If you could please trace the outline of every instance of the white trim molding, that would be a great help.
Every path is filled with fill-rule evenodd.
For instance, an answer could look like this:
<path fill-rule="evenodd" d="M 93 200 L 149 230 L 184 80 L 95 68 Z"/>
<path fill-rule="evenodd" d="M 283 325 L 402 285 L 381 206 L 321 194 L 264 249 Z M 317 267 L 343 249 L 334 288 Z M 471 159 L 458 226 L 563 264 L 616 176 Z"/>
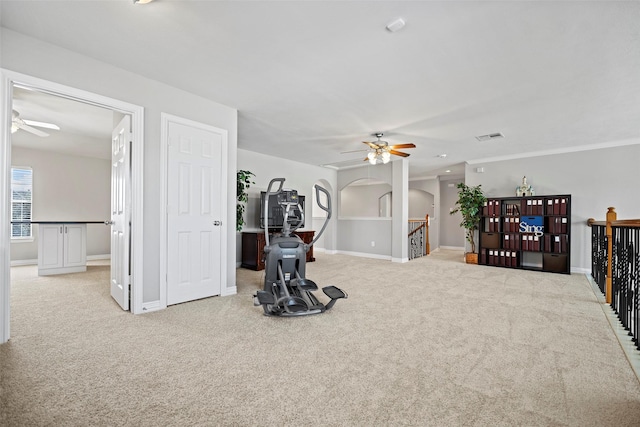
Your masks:
<path fill-rule="evenodd" d="M 224 135 L 226 141 L 221 146 L 222 166 L 220 187 L 227 191 L 227 177 L 229 156 L 228 141 L 228 130 L 166 113 L 161 111 L 160 188 L 160 228 L 159 232 L 160 240 L 160 293 L 159 305 L 161 309 L 167 307 L 167 291 L 168 281 L 167 274 L 168 252 L 168 235 L 167 231 L 168 223 L 167 212 L 168 202 L 168 175 L 169 125 L 173 123 Z M 236 287 L 226 287 L 228 258 L 231 254 L 225 253 L 228 246 L 228 235 L 227 228 L 229 224 L 226 206 L 220 212 L 222 225 L 221 240 L 221 250 L 225 255 L 220 265 L 220 295 L 225 296 L 238 293 Z M 225 204 L 229 201 L 226 192 L 223 199 Z"/>
<path fill-rule="evenodd" d="M 143 208 L 143 198 L 144 112 L 143 107 L 82 90 L 5 69 L 0 69 L 1 84 L 0 93 L 0 116 L 5 124 L 2 128 L 0 151 L 4 160 L 0 165 L 0 176 L 2 176 L 2 188 L 0 192 L 0 261 L 0 344 L 9 340 L 10 305 L 10 238 L 8 233 L 10 220 L 8 203 L 10 186 L 11 150 L 11 139 L 10 128 L 13 86 L 25 87 L 58 96 L 102 107 L 131 115 L 132 121 L 132 164 L 131 187 L 132 192 L 131 245 L 131 313 L 142 313 L 143 283 L 143 235 L 142 230 Z"/>

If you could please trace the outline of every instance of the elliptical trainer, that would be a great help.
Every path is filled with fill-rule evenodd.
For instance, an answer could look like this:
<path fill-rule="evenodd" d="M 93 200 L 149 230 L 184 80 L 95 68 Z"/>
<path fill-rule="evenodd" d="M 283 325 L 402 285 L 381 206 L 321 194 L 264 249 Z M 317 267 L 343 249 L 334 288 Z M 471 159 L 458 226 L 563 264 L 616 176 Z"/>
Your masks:
<path fill-rule="evenodd" d="M 328 214 L 320 231 L 310 244 L 306 244 L 296 235 L 292 233 L 304 223 L 304 213 L 299 204 L 297 190 L 283 189 L 285 178 L 275 178 L 270 181 L 264 200 L 263 210 L 265 235 L 265 278 L 263 290 L 257 292 L 254 296 L 254 306 L 262 305 L 266 315 L 288 317 L 323 313 L 332 307 L 338 299 L 347 298 L 347 294 L 335 286 L 326 286 L 322 290 L 331 299 L 326 305 L 322 304 L 311 291 L 317 291 L 318 287 L 313 281 L 305 278 L 306 254 L 311 246 L 317 241 L 324 231 L 331 217 L 331 198 L 329 192 L 319 185 L 315 185 L 317 203 L 320 208 Z M 271 195 L 275 195 L 282 210 L 284 219 L 281 234 L 275 235 L 270 239 L 268 216 L 269 212 L 268 203 Z M 325 194 L 327 199 L 327 206 L 321 203 L 321 192 Z M 273 183 L 279 183 L 277 191 L 272 192 Z M 294 216 L 292 211 L 296 208 L 300 212 L 300 216 Z"/>

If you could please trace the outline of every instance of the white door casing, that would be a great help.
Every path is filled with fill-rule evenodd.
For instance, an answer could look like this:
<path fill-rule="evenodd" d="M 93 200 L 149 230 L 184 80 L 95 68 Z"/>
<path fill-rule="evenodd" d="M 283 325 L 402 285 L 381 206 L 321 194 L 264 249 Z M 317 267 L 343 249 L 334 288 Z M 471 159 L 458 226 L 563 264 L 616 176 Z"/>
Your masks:
<path fill-rule="evenodd" d="M 140 106 L 24 74 L 0 68 L 0 116 L 5 123 L 10 123 L 12 107 L 12 87 L 16 85 L 101 106 L 131 116 L 132 143 L 131 206 L 131 311 L 135 314 L 158 309 L 161 307 L 152 301 L 143 302 L 143 231 L 142 226 L 144 190 L 143 186 L 144 164 L 144 108 Z M 10 340 L 10 215 L 10 195 L 11 143 L 10 126 L 0 126 L 0 132 L 0 178 L 0 261 L 0 344 Z"/>
<path fill-rule="evenodd" d="M 221 285 L 226 274 L 226 200 L 227 196 L 226 173 L 227 131 L 210 126 L 163 114 L 163 124 L 167 164 L 166 183 L 166 281 L 166 304 L 170 305 L 221 294 Z"/>
<path fill-rule="evenodd" d="M 129 266 L 130 262 L 129 251 L 130 195 L 130 149 L 131 145 L 130 118 L 127 114 L 112 132 L 111 196 L 111 260 L 110 281 L 111 295 L 124 310 L 129 310 Z"/>

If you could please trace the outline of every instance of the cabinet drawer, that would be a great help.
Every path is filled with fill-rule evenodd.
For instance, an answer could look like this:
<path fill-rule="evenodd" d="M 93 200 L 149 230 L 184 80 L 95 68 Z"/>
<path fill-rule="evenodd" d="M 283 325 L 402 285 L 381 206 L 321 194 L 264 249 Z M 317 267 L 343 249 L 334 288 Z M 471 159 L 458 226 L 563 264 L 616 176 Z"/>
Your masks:
<path fill-rule="evenodd" d="M 567 260 L 567 254 L 543 254 L 543 271 L 560 273 L 564 273 L 568 271 Z"/>
<path fill-rule="evenodd" d="M 491 249 L 500 249 L 500 233 L 485 233 L 487 232 L 481 234 L 481 247 Z"/>

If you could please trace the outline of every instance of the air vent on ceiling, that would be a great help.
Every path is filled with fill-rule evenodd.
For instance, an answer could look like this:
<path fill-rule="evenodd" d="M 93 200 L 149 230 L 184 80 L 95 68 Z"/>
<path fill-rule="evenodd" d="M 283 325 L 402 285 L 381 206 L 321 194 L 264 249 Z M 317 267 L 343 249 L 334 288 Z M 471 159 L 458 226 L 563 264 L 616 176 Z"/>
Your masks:
<path fill-rule="evenodd" d="M 502 138 L 505 136 L 500 132 L 496 133 L 492 133 L 486 135 L 476 136 L 477 141 L 483 142 L 496 139 Z"/>

